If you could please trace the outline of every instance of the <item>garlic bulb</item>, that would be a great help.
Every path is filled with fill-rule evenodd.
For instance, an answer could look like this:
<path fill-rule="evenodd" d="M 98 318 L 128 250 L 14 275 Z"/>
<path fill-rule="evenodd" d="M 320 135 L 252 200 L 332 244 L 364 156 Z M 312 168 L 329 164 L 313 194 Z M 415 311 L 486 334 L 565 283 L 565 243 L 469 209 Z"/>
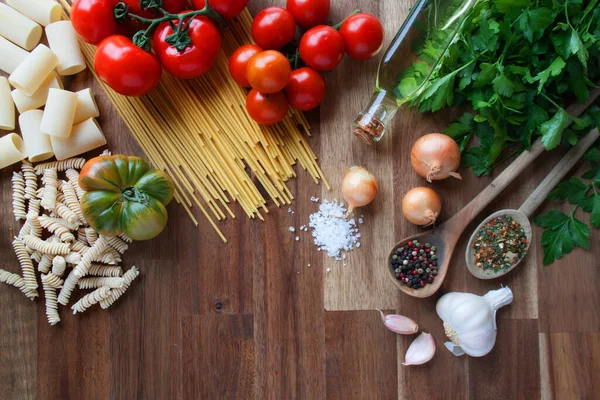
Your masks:
<path fill-rule="evenodd" d="M 513 299 L 512 291 L 507 287 L 489 292 L 483 296 L 460 292 L 449 293 L 441 297 L 437 303 L 436 308 L 437 314 L 443 321 L 446 334 L 451 341 L 444 344 L 456 356 L 467 354 L 474 357 L 480 357 L 489 353 L 494 346 L 496 339 L 496 311 L 500 308 L 511 303 Z"/>

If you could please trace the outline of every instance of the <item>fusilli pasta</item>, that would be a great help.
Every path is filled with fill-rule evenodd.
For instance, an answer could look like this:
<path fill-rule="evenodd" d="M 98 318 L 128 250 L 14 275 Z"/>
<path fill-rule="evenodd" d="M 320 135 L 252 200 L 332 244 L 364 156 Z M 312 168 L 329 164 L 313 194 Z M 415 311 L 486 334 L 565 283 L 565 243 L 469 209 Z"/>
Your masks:
<path fill-rule="evenodd" d="M 48 273 L 50 270 L 54 256 L 52 255 L 47 254 L 43 254 L 41 260 L 38 264 L 38 271 L 42 273 Z"/>
<path fill-rule="evenodd" d="M 121 254 L 123 254 L 127 251 L 129 246 L 128 245 L 125 241 L 118 237 L 109 237 L 107 239 L 109 246 L 110 246 L 116 250 Z"/>
<path fill-rule="evenodd" d="M 57 289 L 61 289 L 62 288 L 64 284 L 64 280 L 55 274 L 51 272 L 47 274 L 42 274 L 41 279 L 42 277 L 42 283 L 44 283 L 50 287 Z"/>
<path fill-rule="evenodd" d="M 79 174 L 76 170 L 72 169 L 68 169 L 65 173 L 69 181 L 73 187 L 79 200 L 81 201 L 83 196 L 85 192 L 79 185 Z"/>
<path fill-rule="evenodd" d="M 30 256 L 21 240 L 15 238 L 12 243 L 13 248 L 17 257 L 22 270 L 23 276 L 29 292 L 37 292 L 38 285 L 36 279 L 34 267 Z"/>
<path fill-rule="evenodd" d="M 119 235 L 120 238 L 127 243 L 129 243 L 129 244 L 133 242 L 133 239 L 129 238 L 125 233 L 123 233 Z"/>
<path fill-rule="evenodd" d="M 102 287 L 85 296 L 72 306 L 73 314 L 80 312 L 80 313 L 85 311 L 92 306 L 96 304 L 109 298 L 112 292 L 110 288 L 106 287 Z"/>
<path fill-rule="evenodd" d="M 41 216 L 40 218 L 39 216 L 33 213 L 29 213 L 27 216 L 27 221 L 25 225 L 29 225 L 29 230 L 28 234 L 30 234 L 36 237 L 41 238 L 42 234 L 42 229 L 43 227 L 40 221 Z"/>
<path fill-rule="evenodd" d="M 43 191 L 41 195 L 41 206 L 45 209 L 49 211 L 54 211 L 56 204 L 58 192 L 58 185 L 57 170 L 53 168 L 43 170 L 43 174 L 42 181 L 45 186 Z"/>
<path fill-rule="evenodd" d="M 81 260 L 81 254 L 77 252 L 72 252 L 70 253 L 64 257 L 66 262 L 69 264 L 73 264 L 74 265 L 78 264 Z"/>
<path fill-rule="evenodd" d="M 62 277 L 66 269 L 67 262 L 65 258 L 61 256 L 56 256 L 52 261 L 52 272 L 55 276 Z M 72 254 L 79 254 L 77 253 L 69 253 Z"/>
<path fill-rule="evenodd" d="M 0 282 L 13 286 L 17 288 L 27 297 L 31 300 L 33 300 L 37 294 L 34 296 L 32 292 L 30 292 L 24 279 L 20 276 L 11 272 L 0 269 Z"/>
<path fill-rule="evenodd" d="M 38 186 L 38 179 L 34 169 L 32 165 L 28 160 L 23 160 L 21 168 L 25 182 L 25 198 L 30 200 L 36 198 L 36 193 Z"/>
<path fill-rule="evenodd" d="M 105 309 L 109 308 L 109 307 L 123 295 L 130 286 L 132 282 L 136 279 L 139 274 L 139 270 L 134 266 L 123 275 L 124 283 L 123 288 L 119 289 L 113 289 L 111 295 L 106 299 L 100 302 L 102 308 Z"/>
<path fill-rule="evenodd" d="M 79 220 L 79 218 L 75 212 L 74 212 L 67 206 L 61 201 L 57 199 L 55 212 L 58 216 L 66 221 L 70 224 L 76 224 Z"/>
<path fill-rule="evenodd" d="M 118 289 L 124 287 L 124 278 L 120 277 L 92 277 L 90 278 L 83 278 L 79 280 L 78 284 L 80 289 L 92 289 L 99 288 L 105 286 L 114 289 Z"/>
<path fill-rule="evenodd" d="M 31 252 L 31 259 L 36 262 L 38 263 L 40 262 L 42 258 L 42 254 L 36 251 L 35 250 L 32 254 Z"/>
<path fill-rule="evenodd" d="M 62 191 L 64 195 L 65 204 L 69 207 L 69 209 L 75 213 L 81 223 L 85 223 L 85 218 L 81 210 L 80 204 L 75 191 L 73 187 L 70 182 L 64 181 L 62 183 Z"/>
<path fill-rule="evenodd" d="M 35 167 L 35 171 L 38 175 L 42 175 L 46 169 L 54 168 L 58 171 L 64 171 L 70 169 L 82 169 L 86 162 L 85 158 L 73 158 L 65 160 L 59 161 L 55 161 L 39 164 Z"/>
<path fill-rule="evenodd" d="M 25 193 L 25 182 L 22 173 L 18 172 L 13 172 L 12 181 L 13 211 L 16 221 L 23 220 L 26 218 Z"/>
<path fill-rule="evenodd" d="M 107 277 L 121 277 L 123 274 L 122 268 L 119 266 L 107 266 L 99 264 L 92 264 L 88 271 L 88 275 Z"/>
<path fill-rule="evenodd" d="M 65 255 L 70 253 L 70 245 L 65 243 L 52 243 L 48 241 L 41 240 L 41 239 L 31 235 L 25 235 L 23 239 L 24 244 L 34 250 L 45 254 L 56 255 Z"/>
<path fill-rule="evenodd" d="M 58 236 L 62 242 L 72 242 L 76 240 L 74 236 L 69 229 L 60 224 L 56 222 L 54 218 L 49 217 L 45 216 L 39 216 L 41 217 L 36 217 L 41 225 L 50 232 Z"/>
<path fill-rule="evenodd" d="M 57 290 L 53 287 L 44 281 L 43 275 L 42 277 L 42 286 L 44 291 L 46 303 L 46 312 L 48 323 L 52 326 L 56 325 L 60 321 L 60 317 L 58 311 L 57 294 Z"/>
<path fill-rule="evenodd" d="M 40 204 L 40 200 L 35 198 L 33 198 L 29 200 L 28 209 L 28 214 L 40 215 L 40 210 L 41 206 Z"/>
<path fill-rule="evenodd" d="M 98 234 L 97 233 L 93 228 L 89 227 L 87 228 L 85 228 L 85 234 L 86 240 L 89 244 L 91 246 L 96 242 L 98 238 Z"/>

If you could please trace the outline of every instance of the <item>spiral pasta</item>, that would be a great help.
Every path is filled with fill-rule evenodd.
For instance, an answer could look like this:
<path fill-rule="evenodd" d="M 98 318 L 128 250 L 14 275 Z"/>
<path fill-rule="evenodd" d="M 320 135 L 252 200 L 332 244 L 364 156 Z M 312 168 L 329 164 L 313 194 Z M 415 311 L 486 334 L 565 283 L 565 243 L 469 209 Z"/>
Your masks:
<path fill-rule="evenodd" d="M 26 221 L 24 225 L 21 228 L 17 237 L 21 239 L 24 237 L 22 236 L 29 235 L 31 232 L 31 223 L 30 225 L 29 221 Z"/>
<path fill-rule="evenodd" d="M 28 289 L 25 281 L 22 277 L 17 274 L 11 273 L 11 272 L 0 269 L 0 283 L 4 283 L 8 285 L 18 288 L 23 294 L 31 300 L 34 300 L 35 296 Z"/>
<path fill-rule="evenodd" d="M 62 288 L 64 284 L 64 280 L 55 274 L 51 272 L 47 274 L 42 274 L 42 283 L 43 283 L 55 289 L 60 289 Z"/>
<path fill-rule="evenodd" d="M 40 221 L 41 216 L 40 218 L 39 216 L 33 213 L 29 213 L 27 216 L 27 221 L 25 225 L 23 226 L 29 226 L 29 234 L 30 234 L 36 237 L 41 238 L 42 234 L 42 229 L 43 227 Z"/>
<path fill-rule="evenodd" d="M 133 242 L 133 239 L 129 238 L 125 233 L 123 233 L 119 235 L 119 239 L 120 238 L 124 241 L 129 244 Z"/>
<path fill-rule="evenodd" d="M 65 173 L 69 181 L 75 190 L 77 196 L 80 201 L 81 201 L 83 196 L 85 192 L 79 185 L 79 172 L 73 169 L 67 169 Z"/>
<path fill-rule="evenodd" d="M 66 262 L 66 263 L 75 265 L 79 263 L 81 260 L 81 254 L 77 252 L 72 252 L 70 253 L 64 257 Z"/>
<path fill-rule="evenodd" d="M 70 182 L 66 181 L 62 181 L 62 186 L 61 190 L 64 195 L 65 204 L 67 205 L 69 209 L 77 215 L 79 222 L 85 223 L 85 218 L 82 213 L 79 201 L 76 194 L 75 190 Z"/>
<path fill-rule="evenodd" d="M 30 256 L 32 260 L 38 263 L 40 262 L 42 258 L 42 254 L 36 251 L 35 250 L 32 254 L 31 252 L 31 256 Z"/>
<path fill-rule="evenodd" d="M 119 266 L 107 266 L 99 264 L 92 264 L 88 271 L 88 275 L 106 277 L 121 277 L 123 274 L 122 268 Z"/>
<path fill-rule="evenodd" d="M 72 248 L 71 246 L 72 251 L 77 252 L 83 255 L 90 249 L 90 247 L 80 241 L 76 241 L 71 244 Z"/>
<path fill-rule="evenodd" d="M 112 155 L 112 152 L 110 150 L 106 149 L 99 155 L 102 156 L 108 156 Z"/>
<path fill-rule="evenodd" d="M 125 241 L 118 237 L 109 237 L 107 239 L 109 246 L 116 250 L 121 254 L 123 254 L 127 251 L 129 247 L 127 243 Z"/>
<path fill-rule="evenodd" d="M 42 276 L 42 285 L 44 292 L 46 303 L 46 314 L 48 322 L 51 326 L 53 326 L 60 322 L 60 317 L 58 311 L 57 292 L 56 288 L 53 287 L 44 281 L 44 276 Z"/>
<path fill-rule="evenodd" d="M 55 161 L 39 164 L 35 168 L 36 174 L 41 175 L 48 169 L 55 169 L 58 171 L 65 171 L 69 169 L 82 169 L 86 162 L 86 158 L 72 158 L 65 160 L 59 161 Z"/>
<path fill-rule="evenodd" d="M 97 241 L 98 237 L 98 235 L 96 231 L 92 228 L 88 227 L 89 228 L 85 228 L 85 234 L 86 240 L 89 244 L 91 246 Z"/>
<path fill-rule="evenodd" d="M 25 198 L 30 200 L 36 198 L 36 194 L 38 186 L 38 179 L 34 169 L 32 165 L 28 160 L 23 160 L 21 168 L 25 182 Z"/>
<path fill-rule="evenodd" d="M 47 254 L 43 254 L 41 259 L 39 263 L 38 264 L 38 271 L 42 273 L 48 273 L 50 270 L 54 256 L 52 255 Z"/>
<path fill-rule="evenodd" d="M 14 239 L 12 243 L 13 248 L 15 253 L 17 257 L 22 270 L 23 275 L 27 288 L 29 292 L 36 292 L 37 296 L 37 290 L 38 286 L 36 278 L 33 264 L 29 254 L 26 249 L 22 241 L 18 239 Z"/>
<path fill-rule="evenodd" d="M 20 172 L 13 172 L 12 181 L 13 211 L 16 221 L 23 220 L 26 218 L 25 193 L 25 182 L 23 178 L 23 174 Z"/>
<path fill-rule="evenodd" d="M 41 217 L 36 217 L 43 228 L 47 229 L 50 232 L 58 236 L 61 241 L 70 243 L 76 241 L 74 236 L 69 229 L 60 224 L 56 223 L 54 218 L 49 217 L 45 216 L 39 216 Z"/>
<path fill-rule="evenodd" d="M 56 204 L 57 197 L 58 193 L 58 185 L 57 170 L 54 168 L 44 170 L 43 174 L 42 181 L 45 185 L 44 189 L 41 194 L 41 206 L 45 209 L 49 211 L 54 211 Z"/>
<path fill-rule="evenodd" d="M 55 256 L 53 260 L 52 261 L 52 274 L 58 277 L 62 277 L 66 269 L 67 263 L 65 257 L 59 256 Z"/>
<path fill-rule="evenodd" d="M 107 287 L 102 287 L 85 296 L 72 306 L 73 314 L 85 312 L 89 308 L 94 305 L 109 298 L 112 293 L 111 289 Z"/>
<path fill-rule="evenodd" d="M 39 216 L 41 207 L 40 201 L 41 200 L 33 198 L 29 200 L 28 206 L 28 210 L 27 214 L 34 214 Z"/>
<path fill-rule="evenodd" d="M 66 221 L 70 224 L 74 224 L 78 223 L 79 219 L 76 213 L 72 211 L 69 207 L 64 204 L 63 200 L 66 200 L 63 194 L 62 198 L 57 198 L 55 212 L 58 216 Z"/>
<path fill-rule="evenodd" d="M 120 277 L 92 277 L 88 278 L 83 278 L 79 280 L 78 284 L 80 289 L 92 289 L 99 288 L 104 286 L 108 287 L 112 289 L 121 289 L 124 285 L 124 278 Z"/>
<path fill-rule="evenodd" d="M 112 265 L 116 265 L 122 261 L 120 254 L 116 250 L 111 247 L 107 247 L 104 251 L 91 261 Z"/>
<path fill-rule="evenodd" d="M 133 281 L 139 276 L 139 271 L 134 265 L 131 269 L 126 272 L 123 276 L 124 282 L 124 286 L 119 289 L 113 289 L 111 295 L 106 299 L 101 301 L 100 304 L 103 309 L 107 309 L 125 293 L 130 286 Z"/>
<path fill-rule="evenodd" d="M 87 241 L 84 227 L 81 227 L 77 229 L 77 240 L 83 244 L 87 246 L 89 244 Z"/>
<path fill-rule="evenodd" d="M 36 251 L 38 251 L 44 254 L 55 255 L 67 255 L 70 251 L 70 245 L 65 243 L 54 243 L 47 241 L 41 240 L 41 239 L 31 235 L 25 235 L 23 239 L 24 244 Z"/>
<path fill-rule="evenodd" d="M 107 246 L 106 238 L 101 235 L 96 242 L 83 256 L 81 260 L 77 265 L 70 273 L 65 281 L 64 285 L 59 294 L 58 302 L 63 305 L 67 305 L 71 296 L 72 292 L 80 279 L 87 274 L 93 260 L 93 259 L 98 257 Z"/>

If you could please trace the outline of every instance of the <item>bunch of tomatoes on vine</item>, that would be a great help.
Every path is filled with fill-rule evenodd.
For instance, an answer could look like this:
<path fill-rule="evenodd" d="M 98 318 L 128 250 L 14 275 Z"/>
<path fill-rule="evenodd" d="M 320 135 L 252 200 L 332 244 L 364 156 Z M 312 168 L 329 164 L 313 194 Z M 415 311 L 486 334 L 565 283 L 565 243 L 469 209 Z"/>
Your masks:
<path fill-rule="evenodd" d="M 71 21 L 79 36 L 86 42 L 98 45 L 93 62 L 97 75 L 115 91 L 126 96 L 143 96 L 152 91 L 159 83 L 163 69 L 174 76 L 183 79 L 193 79 L 203 75 L 211 68 L 221 48 L 220 28 L 227 28 L 227 20 L 237 17 L 247 6 L 248 0 L 191 0 L 195 10 L 188 10 L 187 0 L 74 0 L 71 11 Z M 345 53 L 355 60 L 364 60 L 374 57 L 382 48 L 384 36 L 383 28 L 378 18 L 366 13 L 356 12 L 336 26 L 326 25 L 330 11 L 330 0 L 287 0 L 286 7 L 270 7 L 261 11 L 252 22 L 252 36 L 256 44 L 243 45 L 231 56 L 229 65 L 232 78 L 243 87 L 251 88 L 246 104 L 249 115 L 258 123 L 271 124 L 281 121 L 285 116 L 290 105 L 298 110 L 305 111 L 318 107 L 326 94 L 325 82 L 320 72 L 332 70 L 341 62 Z M 304 32 L 299 40 L 295 40 L 297 25 Z"/>

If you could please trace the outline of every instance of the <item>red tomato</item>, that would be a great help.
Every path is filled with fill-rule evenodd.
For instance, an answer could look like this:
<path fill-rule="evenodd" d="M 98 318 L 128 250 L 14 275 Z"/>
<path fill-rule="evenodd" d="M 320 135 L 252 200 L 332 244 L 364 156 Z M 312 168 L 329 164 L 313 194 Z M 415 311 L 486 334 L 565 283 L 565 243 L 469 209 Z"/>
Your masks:
<path fill-rule="evenodd" d="M 304 111 L 310 110 L 318 106 L 324 98 L 326 91 L 326 86 L 323 77 L 317 72 L 311 68 L 305 67 L 292 72 L 289 82 L 285 89 L 290 105 L 299 110 Z"/>
<path fill-rule="evenodd" d="M 359 13 L 350 16 L 343 22 L 340 28 L 340 33 L 344 39 L 346 52 L 350 57 L 356 60 L 366 60 L 372 58 L 379 53 L 382 48 L 384 39 L 384 30 L 382 24 L 375 16 L 365 13 Z"/>
<path fill-rule="evenodd" d="M 278 92 L 270 94 L 264 94 L 255 89 L 252 89 L 247 96 L 246 107 L 249 114 L 254 120 L 260 124 L 274 124 L 283 120 L 287 113 L 288 109 L 288 103 L 286 97 L 282 92 Z"/>
<path fill-rule="evenodd" d="M 239 15 L 245 8 L 247 6 L 248 0 L 209 0 L 209 4 L 211 8 L 225 18 L 231 19 Z M 204 8 L 206 4 L 205 0 L 193 0 L 194 9 L 201 10 Z"/>
<path fill-rule="evenodd" d="M 253 19 L 251 30 L 254 41 L 261 47 L 265 49 L 269 49 L 278 50 L 293 40 L 296 27 L 294 18 L 290 12 L 280 7 L 270 7 L 263 10 Z"/>
<path fill-rule="evenodd" d="M 190 79 L 198 77 L 206 73 L 212 66 L 218 54 L 221 44 L 221 38 L 218 30 L 208 17 L 204 16 L 198 16 L 191 20 L 187 19 L 183 22 L 190 25 L 187 30 L 192 43 L 180 51 L 174 45 L 170 44 L 166 41 L 168 37 L 174 33 L 172 26 L 167 22 L 161 24 L 154 34 L 153 46 L 164 68 L 173 75 L 179 78 L 186 79 Z M 173 23 L 178 24 L 176 19 Z"/>
<path fill-rule="evenodd" d="M 288 84 L 291 72 L 291 66 L 288 60 L 284 55 L 277 51 L 270 50 L 259 53 L 250 59 L 247 69 L 247 74 L 248 80 L 251 86 L 261 92 L 266 94 L 279 92 Z"/>
<path fill-rule="evenodd" d="M 142 10 L 140 4 L 140 0 L 120 0 L 127 4 L 129 12 L 145 18 L 154 18 L 158 16 L 163 16 L 156 10 L 152 12 L 149 10 Z M 163 0 L 162 3 L 163 3 L 162 8 L 170 13 L 176 14 L 180 12 L 186 8 L 186 0 Z"/>
<path fill-rule="evenodd" d="M 75 30 L 84 41 L 93 44 L 97 44 L 107 37 L 116 34 L 118 29 L 118 24 L 113 12 L 114 8 L 119 0 L 75 0 L 72 5 L 71 12 L 71 21 Z"/>
<path fill-rule="evenodd" d="M 250 60 L 255 55 L 263 51 L 263 49 L 256 45 L 248 44 L 240 47 L 231 55 L 229 62 L 229 71 L 234 80 L 240 85 L 244 87 L 250 87 L 250 83 L 248 82 L 247 67 Z"/>
<path fill-rule="evenodd" d="M 304 29 L 309 29 L 316 26 L 326 24 L 330 11 L 330 0 L 287 0 L 286 6 L 287 10 L 291 12 L 297 24 Z"/>
<path fill-rule="evenodd" d="M 97 75 L 114 90 L 119 93 L 126 96 L 142 96 L 153 90 L 159 83 L 162 72 L 161 66 L 156 56 L 139 48 L 128 38 L 118 35 L 113 35 L 103 40 L 97 48 L 94 58 L 94 65 Z"/>
<path fill-rule="evenodd" d="M 306 32 L 301 40 L 299 49 L 302 60 L 309 66 L 318 71 L 329 71 L 336 67 L 341 61 L 344 55 L 344 40 L 340 33 L 330 26 L 321 25 L 313 28 Z"/>

